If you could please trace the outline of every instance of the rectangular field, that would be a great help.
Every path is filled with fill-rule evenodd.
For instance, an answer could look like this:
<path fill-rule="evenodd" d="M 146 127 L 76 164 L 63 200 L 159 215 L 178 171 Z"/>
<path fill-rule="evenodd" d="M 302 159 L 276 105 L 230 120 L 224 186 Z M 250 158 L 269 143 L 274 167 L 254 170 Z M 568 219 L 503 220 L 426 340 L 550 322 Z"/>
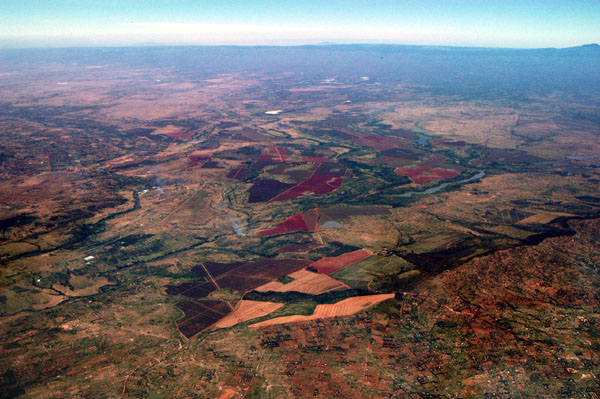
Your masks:
<path fill-rule="evenodd" d="M 263 292 L 273 291 L 280 292 L 289 292 L 293 291 L 316 295 L 330 291 L 349 288 L 348 286 L 328 276 L 303 269 L 288 276 L 294 280 L 285 284 L 278 281 L 272 281 L 255 289 L 256 291 Z"/>

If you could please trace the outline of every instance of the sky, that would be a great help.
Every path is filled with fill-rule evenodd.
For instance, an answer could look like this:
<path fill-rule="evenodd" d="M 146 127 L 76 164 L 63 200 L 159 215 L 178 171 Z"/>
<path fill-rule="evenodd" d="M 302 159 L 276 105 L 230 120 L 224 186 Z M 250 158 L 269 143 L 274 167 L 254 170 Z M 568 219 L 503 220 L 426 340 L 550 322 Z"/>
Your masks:
<path fill-rule="evenodd" d="M 0 48 L 94 46 L 161 45 L 211 45 L 224 44 L 247 45 L 282 45 L 315 44 L 323 42 L 348 43 L 379 43 L 530 48 L 551 47 L 567 47 L 600 42 L 600 0 L 320 0 L 279 0 L 265 1 L 243 0 L 232 1 L 224 0 L 160 0 L 154 1 L 130 0 L 0 0 Z"/>

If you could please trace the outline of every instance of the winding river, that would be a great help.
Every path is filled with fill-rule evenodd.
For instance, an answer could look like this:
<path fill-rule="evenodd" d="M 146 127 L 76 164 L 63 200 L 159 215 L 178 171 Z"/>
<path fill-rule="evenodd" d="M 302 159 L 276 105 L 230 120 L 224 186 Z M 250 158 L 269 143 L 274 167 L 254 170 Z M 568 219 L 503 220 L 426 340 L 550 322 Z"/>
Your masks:
<path fill-rule="evenodd" d="M 398 195 L 401 197 L 410 197 L 414 195 L 423 195 L 432 194 L 437 192 L 451 185 L 468 183 L 476 180 L 480 179 L 485 176 L 485 172 L 486 171 L 482 170 L 473 176 L 469 178 L 457 181 L 443 183 L 437 186 L 421 191 L 412 191 L 401 194 Z"/>

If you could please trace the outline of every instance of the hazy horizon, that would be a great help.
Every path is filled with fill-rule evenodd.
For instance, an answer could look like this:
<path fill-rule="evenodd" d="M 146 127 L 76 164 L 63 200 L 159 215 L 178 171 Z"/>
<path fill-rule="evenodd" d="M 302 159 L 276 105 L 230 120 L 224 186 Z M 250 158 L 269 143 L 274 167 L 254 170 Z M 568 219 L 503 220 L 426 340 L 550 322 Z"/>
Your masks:
<path fill-rule="evenodd" d="M 296 43 L 280 44 L 258 43 L 242 43 L 238 44 L 228 43 L 197 44 L 163 43 L 144 42 L 127 44 L 90 44 L 55 46 L 8 46 L 4 47 L 0 45 L 0 51 L 7 50 L 47 50 L 74 49 L 78 48 L 82 49 L 123 48 L 142 48 L 146 47 L 150 48 L 171 47 L 276 47 L 283 47 L 326 46 L 387 46 L 410 47 L 453 48 L 507 50 L 557 50 L 582 47 L 587 46 L 600 46 L 600 43 L 579 43 L 571 46 L 559 47 L 520 47 L 498 46 L 461 45 L 433 44 L 421 44 L 394 42 L 372 41 L 367 40 L 363 41 L 342 41 L 325 40 L 318 42 L 307 42 L 299 41 Z"/>
<path fill-rule="evenodd" d="M 600 41 L 600 3 L 586 0 L 567 1 L 559 0 L 550 2 L 537 0 L 516 3 L 496 0 L 477 3 L 465 0 L 437 1 L 333 1 L 322 4 L 315 1 L 282 1 L 278 2 L 258 1 L 227 1 L 216 3 L 201 1 L 136 1 L 120 2 L 111 0 L 102 2 L 61 0 L 53 2 L 29 0 L 19 1 L 7 0 L 0 3 L 0 48 L 87 47 L 111 47 L 153 45 L 305 45 L 333 42 L 341 44 L 358 43 L 478 47 L 526 48 L 569 47 Z"/>

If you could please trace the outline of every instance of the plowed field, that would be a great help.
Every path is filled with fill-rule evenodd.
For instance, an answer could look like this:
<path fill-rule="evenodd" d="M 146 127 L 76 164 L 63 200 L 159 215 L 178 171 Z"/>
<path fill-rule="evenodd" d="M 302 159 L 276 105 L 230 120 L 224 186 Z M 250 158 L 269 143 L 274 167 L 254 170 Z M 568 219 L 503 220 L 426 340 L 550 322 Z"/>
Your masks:
<path fill-rule="evenodd" d="M 246 321 L 267 315 L 282 307 L 284 303 L 264 302 L 259 301 L 241 300 L 233 313 L 231 313 L 213 325 L 214 327 L 221 328 L 227 328 Z"/>
<path fill-rule="evenodd" d="M 317 305 L 313 314 L 308 316 L 300 315 L 285 316 L 276 318 L 251 325 L 251 327 L 260 327 L 278 324 L 288 323 L 301 322 L 325 318 L 348 316 L 384 301 L 393 298 L 395 294 L 381 294 L 374 295 L 354 297 L 346 299 L 334 304 L 323 304 Z"/>
<path fill-rule="evenodd" d="M 304 269 L 288 275 L 295 280 L 286 284 L 276 281 L 272 281 L 255 289 L 256 291 L 263 292 L 273 291 L 282 292 L 288 292 L 293 291 L 316 295 L 326 292 L 338 289 L 350 288 L 339 281 L 325 275 L 308 271 Z"/>

